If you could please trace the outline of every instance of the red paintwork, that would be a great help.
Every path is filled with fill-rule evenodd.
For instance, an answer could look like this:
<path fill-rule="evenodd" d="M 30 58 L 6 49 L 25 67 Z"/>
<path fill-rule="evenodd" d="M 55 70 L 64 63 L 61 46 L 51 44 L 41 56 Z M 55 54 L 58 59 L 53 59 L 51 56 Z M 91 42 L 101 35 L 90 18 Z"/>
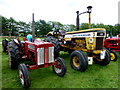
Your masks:
<path fill-rule="evenodd" d="M 28 70 L 32 70 L 42 68 L 47 68 L 52 65 L 56 65 L 57 63 L 58 62 L 54 62 L 52 63 L 48 63 L 41 65 L 33 65 L 31 66 L 27 65 L 28 69 Z"/>
<path fill-rule="evenodd" d="M 27 39 L 25 38 L 23 38 L 23 41 L 27 41 Z"/>
<path fill-rule="evenodd" d="M 27 65 L 26 65 L 30 71 L 31 70 L 32 70 L 45 67 L 46 69 L 48 66 L 55 65 L 57 64 L 57 62 L 48 63 L 48 58 L 49 60 L 48 55 L 48 47 L 52 47 L 55 45 L 49 42 L 40 41 L 42 40 L 40 39 L 36 39 L 34 42 L 26 41 L 26 39 L 24 39 L 25 43 L 23 44 L 24 52 L 22 52 L 26 54 L 22 57 L 29 59 L 27 60 L 30 60 L 36 64 L 31 66 Z M 42 65 L 37 65 L 38 60 L 37 62 L 38 59 L 37 56 L 38 55 L 37 48 L 43 48 L 44 46 L 44 58 L 45 56 L 44 60 L 44 64 Z M 34 58 L 32 57 L 30 52 L 32 52 L 34 54 Z M 31 45 L 33 48 L 29 49 L 31 48 L 27 47 Z"/>
<path fill-rule="evenodd" d="M 107 38 L 106 39 L 104 42 L 104 46 L 105 48 L 109 48 L 117 52 L 120 51 L 120 35 L 119 33 L 118 37 L 114 37 L 110 38 L 111 37 Z M 110 42 L 113 41 L 113 43 Z"/>

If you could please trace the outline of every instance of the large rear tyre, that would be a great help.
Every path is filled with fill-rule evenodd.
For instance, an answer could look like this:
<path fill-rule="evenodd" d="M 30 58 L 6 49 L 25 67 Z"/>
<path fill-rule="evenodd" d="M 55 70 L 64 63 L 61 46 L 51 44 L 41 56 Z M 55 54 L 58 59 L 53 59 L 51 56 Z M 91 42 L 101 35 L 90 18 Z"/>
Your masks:
<path fill-rule="evenodd" d="M 45 40 L 45 41 L 50 42 L 54 44 L 54 58 L 57 58 L 59 55 L 60 50 L 59 41 L 58 43 L 57 39 L 54 39 L 56 38 L 52 36 L 48 36 Z"/>
<path fill-rule="evenodd" d="M 19 64 L 20 58 L 21 60 L 20 55 L 19 48 L 18 47 L 13 40 L 8 43 L 8 48 L 9 62 L 9 67 L 12 69 L 17 69 Z"/>
<path fill-rule="evenodd" d="M 105 58 L 104 59 L 100 59 L 100 54 L 93 55 L 93 58 L 94 62 L 100 65 L 104 66 L 109 64 L 111 59 L 110 54 L 107 50 L 105 53 Z"/>
<path fill-rule="evenodd" d="M 23 88 L 29 88 L 30 86 L 30 79 L 28 70 L 25 64 L 20 64 L 18 68 L 19 73 L 18 71 L 19 74 L 19 78 Z"/>
<path fill-rule="evenodd" d="M 55 72 L 58 76 L 62 77 L 66 74 L 67 68 L 66 67 L 66 63 L 63 61 L 65 60 L 59 57 L 54 60 L 58 63 L 57 64 L 52 66 L 53 70 L 53 72 Z"/>
<path fill-rule="evenodd" d="M 74 51 L 73 51 L 70 56 L 70 64 L 73 69 L 78 71 L 83 72 L 87 69 L 88 65 L 88 61 L 87 56 L 81 51 L 76 51 L 78 50 Z"/>

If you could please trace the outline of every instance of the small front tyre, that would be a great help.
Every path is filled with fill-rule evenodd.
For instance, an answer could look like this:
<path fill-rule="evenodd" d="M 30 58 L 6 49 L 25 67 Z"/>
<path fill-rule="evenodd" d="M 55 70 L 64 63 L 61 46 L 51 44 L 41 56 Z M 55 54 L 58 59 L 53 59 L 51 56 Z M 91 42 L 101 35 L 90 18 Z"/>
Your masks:
<path fill-rule="evenodd" d="M 30 82 L 29 73 L 27 68 L 25 64 L 20 64 L 18 68 L 20 81 L 21 83 L 23 88 L 29 88 L 30 86 Z"/>
<path fill-rule="evenodd" d="M 111 61 L 116 61 L 118 57 L 118 56 L 115 51 L 108 49 L 104 48 L 109 54 L 110 52 L 110 57 Z"/>
<path fill-rule="evenodd" d="M 111 61 L 116 61 L 118 57 L 116 53 L 117 52 L 115 52 L 111 50 L 109 51 L 110 53 Z"/>
<path fill-rule="evenodd" d="M 53 72 L 55 72 L 58 76 L 62 77 L 66 74 L 67 68 L 66 67 L 66 63 L 63 61 L 65 60 L 59 57 L 58 57 L 54 60 L 58 63 L 57 64 L 52 66 L 53 70 Z"/>

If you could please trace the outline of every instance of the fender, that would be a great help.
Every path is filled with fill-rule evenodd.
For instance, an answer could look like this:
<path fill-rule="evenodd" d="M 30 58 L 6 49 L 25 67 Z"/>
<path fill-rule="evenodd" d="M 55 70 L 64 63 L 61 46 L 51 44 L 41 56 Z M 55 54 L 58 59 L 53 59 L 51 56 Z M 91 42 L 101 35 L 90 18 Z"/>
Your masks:
<path fill-rule="evenodd" d="M 17 44 L 20 48 L 22 45 L 19 39 L 13 39 L 13 40 L 16 44 L 16 46 Z"/>

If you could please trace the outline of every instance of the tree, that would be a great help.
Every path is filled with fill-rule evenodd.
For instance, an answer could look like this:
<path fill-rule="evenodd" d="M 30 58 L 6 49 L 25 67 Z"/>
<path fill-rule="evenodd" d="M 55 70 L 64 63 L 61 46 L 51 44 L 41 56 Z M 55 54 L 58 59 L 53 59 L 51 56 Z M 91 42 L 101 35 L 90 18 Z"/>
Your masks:
<path fill-rule="evenodd" d="M 13 35 L 18 35 L 17 22 L 18 21 L 15 21 L 11 16 L 9 20 L 8 18 L 9 23 L 8 24 L 9 27 L 8 28 L 10 34 Z"/>
<path fill-rule="evenodd" d="M 31 30 L 31 23 L 26 24 L 28 23 L 21 21 L 19 21 L 18 24 L 18 28 L 20 33 L 24 33 L 24 36 L 26 36 L 26 34 L 31 32 L 30 28 Z"/>
<path fill-rule="evenodd" d="M 2 31 L 3 35 L 8 35 L 8 34 L 9 30 L 8 32 L 9 23 L 8 19 L 2 16 L 1 15 L 2 21 Z"/>
<path fill-rule="evenodd" d="M 31 22 L 27 23 L 22 21 L 17 21 L 12 18 L 12 17 L 8 19 L 8 18 L 1 16 L 0 17 L 0 21 L 1 19 L 0 25 L 1 23 L 0 29 L 2 26 L 2 32 L 0 32 L 4 34 L 2 35 L 18 35 L 18 32 L 21 33 L 25 34 L 24 35 L 25 37 L 27 33 L 31 33 L 32 29 L 31 31 L 31 24 L 32 26 Z M 69 31 L 74 31 L 76 30 L 76 26 L 72 24 L 63 24 L 59 22 L 54 21 L 50 21 L 46 22 L 45 20 L 40 20 L 36 22 L 35 23 L 35 28 L 36 36 L 45 35 L 50 31 L 54 30 L 52 28 L 53 25 L 59 26 L 57 27 L 56 28 L 56 29 L 63 30 L 68 32 Z M 99 23 L 95 24 L 93 24 L 95 23 L 91 24 L 91 28 L 105 28 L 106 30 L 107 35 L 111 30 L 114 36 L 115 36 L 119 34 L 120 32 L 120 24 L 115 24 L 114 26 L 112 25 L 104 25 L 103 23 L 97 24 Z M 82 23 L 80 27 L 81 30 L 88 29 L 88 23 Z"/>
<path fill-rule="evenodd" d="M 82 23 L 80 27 L 81 30 L 88 29 L 88 23 Z"/>
<path fill-rule="evenodd" d="M 49 24 L 44 20 L 40 20 L 36 22 L 35 23 L 35 31 L 37 36 L 44 35 L 46 35 L 50 30 L 51 32 L 52 28 L 50 24 Z"/>
<path fill-rule="evenodd" d="M 116 35 L 120 34 L 120 24 L 115 24 L 114 29 L 115 33 L 113 34 Z"/>
<path fill-rule="evenodd" d="M 76 29 L 75 25 L 71 24 L 64 24 L 63 26 L 63 30 L 68 32 L 69 31 L 75 31 Z"/>

